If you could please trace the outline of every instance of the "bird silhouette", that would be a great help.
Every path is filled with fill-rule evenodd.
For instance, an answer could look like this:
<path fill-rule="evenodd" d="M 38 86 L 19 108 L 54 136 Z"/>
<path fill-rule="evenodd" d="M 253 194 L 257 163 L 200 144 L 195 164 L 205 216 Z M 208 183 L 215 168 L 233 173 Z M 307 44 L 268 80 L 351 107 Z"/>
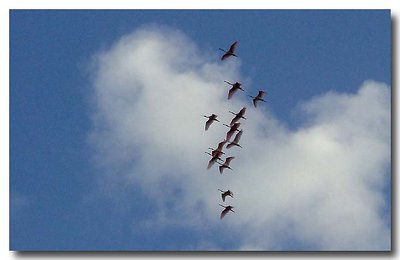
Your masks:
<path fill-rule="evenodd" d="M 260 89 L 258 95 L 254 97 L 254 96 L 247 95 L 252 98 L 253 98 L 253 103 L 254 107 L 257 107 L 257 104 L 259 101 L 266 102 L 263 98 L 265 94 L 265 91 L 261 90 Z"/>
<path fill-rule="evenodd" d="M 221 213 L 220 215 L 220 219 L 223 219 L 226 214 L 230 211 L 234 212 L 236 211 L 231 210 L 235 207 L 228 205 L 230 206 L 224 206 L 220 204 L 218 204 L 222 207 L 224 207 L 224 209 Z"/>
<path fill-rule="evenodd" d="M 233 87 L 229 90 L 228 95 L 228 101 L 233 95 L 233 94 L 237 92 L 237 90 L 241 90 L 243 91 L 245 90 L 241 87 L 241 83 L 237 82 L 233 83 L 227 82 L 229 81 L 223 81 L 226 83 L 232 86 Z"/>
<path fill-rule="evenodd" d="M 228 169 L 232 170 L 233 169 L 229 166 L 230 162 L 236 157 L 230 156 L 232 157 L 228 157 L 226 158 L 224 163 L 222 164 L 220 164 L 219 168 L 220 174 L 222 174 L 224 169 L 228 168 Z"/>
<path fill-rule="evenodd" d="M 243 130 L 240 130 L 236 135 L 233 141 L 232 142 L 228 142 L 230 143 L 225 147 L 228 149 L 232 147 L 233 146 L 237 146 L 242 148 L 242 147 L 239 143 L 241 137 L 243 133 Z"/>
<path fill-rule="evenodd" d="M 221 157 L 223 153 L 224 152 L 216 152 L 214 155 L 208 152 L 204 152 L 207 154 L 211 156 L 212 157 L 209 161 L 207 167 L 207 169 L 210 169 L 214 164 L 214 163 L 218 161 L 218 160 L 223 161 L 221 158 Z"/>
<path fill-rule="evenodd" d="M 231 126 L 242 118 L 245 119 L 247 119 L 244 116 L 244 115 L 246 111 L 246 107 L 244 107 L 237 113 L 235 113 L 231 111 L 228 111 L 236 116 L 232 119 L 232 120 L 230 124 Z"/>
<path fill-rule="evenodd" d="M 224 49 L 219 48 L 219 50 L 221 50 L 225 52 L 223 56 L 222 55 L 221 60 L 224 60 L 231 56 L 233 56 L 237 57 L 238 56 L 234 53 L 237 47 L 238 43 L 236 40 L 230 47 L 228 51 L 222 50 Z"/>
<path fill-rule="evenodd" d="M 210 147 L 207 149 L 211 149 L 212 151 L 211 153 L 213 157 L 217 152 L 221 152 L 223 154 L 225 153 L 222 151 L 224 146 L 227 142 L 225 139 L 224 141 L 223 141 L 219 143 L 217 148 L 215 149 Z"/>
<path fill-rule="evenodd" d="M 231 138 L 236 131 L 240 131 L 237 129 L 240 127 L 241 123 L 237 122 L 235 123 L 231 126 L 224 124 L 226 126 L 230 128 L 231 129 L 227 132 L 225 140 L 229 142 Z"/>
<path fill-rule="evenodd" d="M 217 118 L 216 120 L 217 116 L 218 115 L 213 114 L 209 116 L 204 115 L 202 116 L 209 119 L 206 121 L 205 128 L 206 132 L 208 130 L 210 126 L 213 122 L 214 121 L 220 122 Z"/>
<path fill-rule="evenodd" d="M 229 190 L 225 191 L 220 189 L 218 189 L 221 193 L 222 201 L 225 202 L 225 198 L 228 196 L 232 197 L 233 199 L 233 193 Z"/>

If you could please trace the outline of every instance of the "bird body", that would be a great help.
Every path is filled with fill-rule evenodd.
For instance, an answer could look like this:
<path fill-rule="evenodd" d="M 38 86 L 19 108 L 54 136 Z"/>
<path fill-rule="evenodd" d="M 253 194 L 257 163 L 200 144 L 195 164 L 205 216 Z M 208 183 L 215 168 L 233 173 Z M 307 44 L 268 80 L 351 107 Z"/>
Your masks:
<path fill-rule="evenodd" d="M 261 90 L 260 89 L 258 95 L 254 97 L 253 96 L 249 96 L 253 98 L 253 103 L 254 107 L 257 107 L 257 104 L 259 101 L 266 102 L 263 98 L 265 94 L 265 91 Z"/>
<path fill-rule="evenodd" d="M 217 118 L 217 115 L 213 114 L 209 116 L 204 115 L 202 116 L 209 119 L 206 122 L 205 127 L 206 132 L 210 126 L 213 122 L 214 121 L 220 122 L 219 121 Z"/>
<path fill-rule="evenodd" d="M 224 206 L 220 204 L 218 204 L 222 207 L 224 207 L 224 209 L 221 213 L 220 215 L 220 219 L 223 219 L 226 214 L 230 211 L 234 212 L 236 211 L 231 210 L 235 207 L 228 205 L 230 206 Z"/>
<path fill-rule="evenodd" d="M 225 202 L 225 198 L 228 196 L 232 197 L 233 199 L 233 194 L 230 190 L 224 191 L 220 189 L 218 189 L 221 193 L 222 201 Z"/>
<path fill-rule="evenodd" d="M 241 123 L 237 122 L 238 123 L 235 123 L 231 126 L 226 125 L 224 124 L 225 126 L 230 127 L 230 130 L 227 132 L 225 140 L 229 142 L 231 138 L 236 131 L 240 131 L 237 129 L 239 128 Z"/>
<path fill-rule="evenodd" d="M 228 111 L 231 113 L 235 115 L 235 116 L 232 120 L 230 124 L 231 126 L 242 118 L 245 119 L 247 119 L 244 116 L 244 115 L 246 111 L 246 107 L 244 107 L 238 112 L 240 113 L 235 113 L 231 111 Z"/>
<path fill-rule="evenodd" d="M 229 81 L 223 81 L 230 85 L 233 87 L 229 90 L 228 95 L 228 100 L 232 98 L 231 97 L 234 95 L 232 94 L 236 93 L 239 89 L 243 91 L 245 90 L 241 87 L 241 83 L 237 82 L 233 83 L 227 82 Z"/>
<path fill-rule="evenodd" d="M 237 57 L 238 56 L 234 53 L 237 47 L 238 43 L 236 40 L 230 47 L 228 51 L 226 51 L 220 48 L 220 50 L 224 51 L 225 52 L 223 56 L 222 55 L 221 60 L 224 60 L 231 56 L 233 56 Z"/>
<path fill-rule="evenodd" d="M 227 141 L 225 140 L 221 142 L 220 142 L 217 147 L 216 149 L 210 147 L 208 148 L 212 150 L 212 153 L 213 157 L 216 152 L 221 152 L 223 154 L 225 153 L 222 151 L 224 146 L 225 145 Z"/>
<path fill-rule="evenodd" d="M 228 149 L 232 147 L 233 146 L 237 146 L 242 148 L 242 147 L 239 143 L 241 137 L 243 133 L 243 130 L 240 130 L 236 135 L 233 141 L 229 143 L 226 147 Z"/>
<path fill-rule="evenodd" d="M 208 164 L 207 169 L 209 169 L 213 166 L 216 161 L 221 160 L 222 162 L 222 159 L 220 158 L 222 154 L 222 152 L 218 152 L 214 155 L 211 154 L 211 153 L 205 152 L 211 156 L 213 157 L 209 160 Z"/>
<path fill-rule="evenodd" d="M 226 158 L 224 163 L 219 166 L 220 175 L 221 174 L 222 174 L 224 169 L 227 168 L 231 170 L 233 169 L 229 166 L 230 162 L 236 157 L 230 156 L 232 157 L 228 157 Z"/>

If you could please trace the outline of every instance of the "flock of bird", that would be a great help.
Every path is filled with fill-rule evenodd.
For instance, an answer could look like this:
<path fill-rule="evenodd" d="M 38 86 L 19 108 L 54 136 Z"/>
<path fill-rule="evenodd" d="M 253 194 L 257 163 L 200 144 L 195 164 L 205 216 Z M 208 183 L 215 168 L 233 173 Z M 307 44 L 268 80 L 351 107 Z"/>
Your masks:
<path fill-rule="evenodd" d="M 243 133 L 243 130 L 239 128 L 242 123 L 238 122 L 242 119 L 247 119 L 244 116 L 246 112 L 246 107 L 244 107 L 237 113 L 230 111 L 228 112 L 235 115 L 229 124 L 222 124 L 230 129 L 227 132 L 224 140 L 220 142 L 216 148 L 208 148 L 212 152 L 204 152 L 212 157 L 208 162 L 207 169 L 210 169 L 215 163 L 219 164 L 219 171 L 221 175 L 225 169 L 233 170 L 230 166 L 231 161 L 236 158 L 232 156 L 226 157 L 224 161 L 221 157 L 226 153 L 223 151 L 225 144 L 227 150 L 234 146 L 242 148 L 239 142 Z M 242 87 L 242 84 L 238 82 L 232 83 L 227 81 L 223 81 L 232 87 L 229 89 L 227 98 L 229 101 L 238 90 L 245 91 Z M 221 49 L 224 53 L 221 58 L 222 62 L 232 56 L 238 57 L 235 53 L 238 43 L 236 40 L 230 47 L 228 51 Z M 255 108 L 259 102 L 265 102 L 264 97 L 266 91 L 260 90 L 257 96 L 246 95 L 252 98 L 253 104 Z M 210 116 L 202 115 L 208 119 L 205 124 L 206 132 L 214 121 L 219 122 L 216 114 L 211 114 Z M 227 206 L 220 204 L 219 205 L 224 208 L 220 215 L 220 219 L 223 219 L 228 212 L 234 212 L 233 206 L 229 205 Z M 221 193 L 222 201 L 225 202 L 227 196 L 233 198 L 233 193 L 229 190 L 224 190 L 218 189 Z M 231 139 L 235 133 L 236 134 L 232 142 Z"/>

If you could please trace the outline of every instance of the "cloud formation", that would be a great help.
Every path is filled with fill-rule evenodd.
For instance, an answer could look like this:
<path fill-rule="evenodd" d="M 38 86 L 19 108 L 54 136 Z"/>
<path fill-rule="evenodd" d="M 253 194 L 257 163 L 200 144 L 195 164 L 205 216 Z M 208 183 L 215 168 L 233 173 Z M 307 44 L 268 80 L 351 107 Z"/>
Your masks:
<path fill-rule="evenodd" d="M 372 81 L 365 81 L 356 93 L 337 93 L 333 91 L 300 103 L 296 110 L 303 118 L 302 124 L 295 130 L 289 129 L 269 112 L 265 103 L 257 110 L 252 107 L 250 100 L 240 93 L 231 100 L 226 99 L 228 87 L 223 81 L 242 81 L 239 59 L 221 63 L 210 53 L 200 49 L 182 33 L 174 29 L 147 26 L 121 38 L 110 49 L 97 54 L 94 59 L 93 84 L 93 131 L 90 136 L 96 152 L 97 162 L 104 167 L 108 179 L 123 184 L 126 189 L 138 189 L 153 203 L 154 211 L 139 223 L 143 229 L 190 228 L 194 233 L 208 227 L 222 235 L 234 236 L 239 241 L 230 246 L 222 245 L 209 236 L 193 248 L 193 244 L 179 245 L 179 249 L 240 249 L 277 250 L 298 249 L 321 250 L 386 250 L 390 248 L 390 224 L 383 212 L 388 207 L 384 191 L 390 177 L 390 89 L 386 84 Z M 201 115 L 215 113 L 222 122 L 230 122 L 232 116 L 228 111 L 239 111 L 243 106 L 247 107 L 247 120 L 242 120 L 243 136 L 240 144 L 245 148 L 231 148 L 227 153 L 236 157 L 230 165 L 234 170 L 220 175 L 215 167 L 206 171 L 208 157 L 204 152 L 209 147 L 214 147 L 224 138 L 227 128 L 217 123 L 212 124 L 208 132 L 203 131 L 205 120 Z M 221 209 L 218 188 L 233 190 L 235 199 L 227 198 L 227 203 L 235 206 L 236 214 L 228 215 L 221 223 L 219 216 Z"/>

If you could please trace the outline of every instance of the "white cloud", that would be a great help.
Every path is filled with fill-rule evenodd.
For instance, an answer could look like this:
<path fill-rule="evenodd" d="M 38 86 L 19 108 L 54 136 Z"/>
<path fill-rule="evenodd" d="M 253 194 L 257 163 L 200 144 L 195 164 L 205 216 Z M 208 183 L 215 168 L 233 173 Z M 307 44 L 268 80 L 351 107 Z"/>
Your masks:
<path fill-rule="evenodd" d="M 117 180 L 132 189 L 140 188 L 155 204 L 154 214 L 141 224 L 149 228 L 160 229 L 167 226 L 192 228 L 194 233 L 206 226 L 237 235 L 241 249 L 297 249 L 358 250 L 375 249 L 384 250 L 390 248 L 390 227 L 381 212 L 388 204 L 384 199 L 384 188 L 389 176 L 390 154 L 390 89 L 384 84 L 367 80 L 354 95 L 330 92 L 299 104 L 297 111 L 305 115 L 304 125 L 291 131 L 264 109 L 254 109 L 241 92 L 231 100 L 226 99 L 228 87 L 222 81 L 241 81 L 239 69 L 240 59 L 221 63 L 208 51 L 201 50 L 182 33 L 172 29 L 153 26 L 143 28 L 122 38 L 109 50 L 98 54 L 94 62 L 96 66 L 93 79 L 95 108 L 93 113 L 94 127 L 91 137 L 96 150 L 98 160 L 107 170 L 109 180 Z M 229 122 L 232 116 L 228 111 L 238 111 L 247 105 L 247 120 L 241 121 L 244 132 L 241 143 L 244 148 L 233 148 L 227 151 L 236 158 L 230 164 L 235 171 L 220 175 L 216 168 L 206 171 L 208 157 L 203 152 L 224 138 L 227 128 L 215 122 L 206 133 L 202 114 L 216 113 L 223 122 Z M 217 188 L 234 190 L 236 197 L 228 202 L 236 206 L 236 214 L 228 215 L 221 223 L 219 219 L 220 207 L 220 196 Z M 202 246 L 209 244 L 219 248 L 216 241 L 201 241 Z"/>

